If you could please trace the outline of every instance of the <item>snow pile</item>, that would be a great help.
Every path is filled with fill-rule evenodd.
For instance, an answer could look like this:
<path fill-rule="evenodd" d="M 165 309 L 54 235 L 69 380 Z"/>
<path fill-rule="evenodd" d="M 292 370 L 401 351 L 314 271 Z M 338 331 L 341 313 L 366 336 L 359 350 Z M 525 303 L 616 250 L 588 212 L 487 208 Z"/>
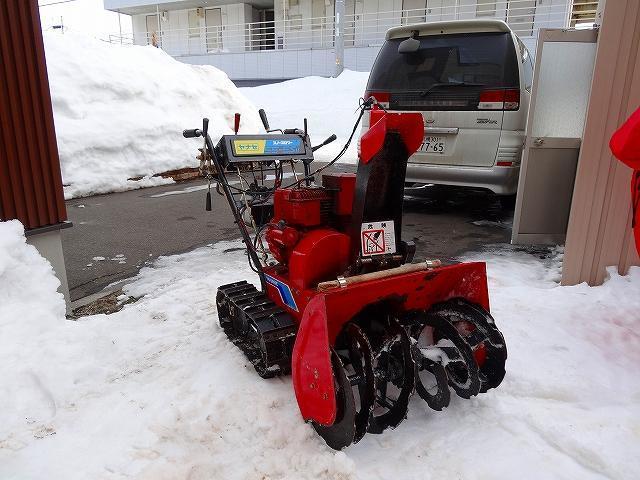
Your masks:
<path fill-rule="evenodd" d="M 223 72 L 211 66 L 190 66 L 177 61 L 161 50 L 153 47 L 125 46 L 114 45 L 79 35 L 47 33 L 45 37 L 46 55 L 63 178 L 66 198 L 148 186 L 168 182 L 158 178 L 146 178 L 141 182 L 132 182 L 127 179 L 197 165 L 194 157 L 201 142 L 181 137 L 183 129 L 200 127 L 204 116 L 210 117 L 210 133 L 215 142 L 220 135 L 232 133 L 234 112 L 242 113 L 242 128 L 252 132 L 263 131 L 256 109 L 239 91 Z"/>
<path fill-rule="evenodd" d="M 303 128 L 303 118 L 307 117 L 309 124 L 309 132 L 313 145 L 317 145 L 333 134 L 337 135 L 337 140 L 314 153 L 316 160 L 331 161 L 347 141 L 357 119 L 359 100 L 364 94 L 369 73 L 345 70 L 338 78 L 307 77 L 269 85 L 239 89 L 258 107 L 266 110 L 271 128 Z M 347 152 L 340 161 L 355 163 L 357 159 L 357 146 L 360 130 L 360 125 Z"/>
<path fill-rule="evenodd" d="M 6 222 L 0 222 L 0 330 L 4 336 L 12 328 L 39 328 L 48 326 L 64 315 L 65 311 L 64 297 L 56 291 L 61 282 L 54 276 L 52 267 L 38 252 L 35 247 L 27 244 L 24 235 L 24 228 L 19 221 L 14 220 Z M 20 319 L 18 324 L 14 319 Z"/>
<path fill-rule="evenodd" d="M 43 410 L 55 409 L 55 400 L 43 389 L 39 387 L 39 379 L 34 372 L 47 362 L 46 355 L 50 354 L 52 359 L 56 359 L 60 353 L 48 351 L 45 339 L 64 324 L 65 304 L 63 296 L 55 291 L 60 283 L 54 275 L 52 267 L 33 246 L 26 244 L 21 222 L 14 220 L 0 223 L 0 465 L 9 449 L 21 444 L 14 441 L 15 422 L 19 419 L 21 424 L 32 424 L 34 414 Z M 38 426 L 34 426 L 33 436 L 39 435 Z M 0 478 L 12 477 L 0 474 Z"/>
<path fill-rule="evenodd" d="M 78 322 L 60 321 L 64 311 L 58 304 L 52 311 L 48 328 L 38 318 L 23 318 L 24 310 L 4 311 L 0 349 L 0 478 L 34 479 L 38 478 L 241 479 L 437 479 L 637 478 L 640 474 L 638 429 L 640 381 L 635 369 L 640 357 L 638 333 L 640 268 L 623 277 L 613 274 L 603 287 L 557 287 L 558 259 L 542 259 L 508 250 L 488 255 L 493 313 L 508 342 L 509 356 L 506 379 L 498 389 L 468 401 L 454 397 L 445 412 L 433 412 L 415 395 L 407 419 L 398 428 L 378 436 L 370 435 L 343 452 L 334 452 L 300 419 L 290 378 L 260 380 L 237 348 L 230 344 L 215 322 L 215 289 L 219 284 L 252 277 L 239 242 L 223 242 L 185 254 L 162 258 L 145 270 L 126 288 L 127 295 L 144 297 L 115 314 L 87 317 Z M 49 284 L 49 291 L 22 301 L 31 308 L 46 309 L 54 287 L 50 272 L 43 272 L 22 242 L 17 228 L 0 226 L 0 237 L 11 249 L 13 274 L 0 273 L 0 290 L 11 297 L 32 275 Z"/>

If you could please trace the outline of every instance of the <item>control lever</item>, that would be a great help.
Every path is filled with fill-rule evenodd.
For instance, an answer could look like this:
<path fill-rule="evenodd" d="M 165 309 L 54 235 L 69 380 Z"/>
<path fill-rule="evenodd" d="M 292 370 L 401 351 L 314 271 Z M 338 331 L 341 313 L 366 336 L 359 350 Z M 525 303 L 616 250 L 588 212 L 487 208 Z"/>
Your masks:
<path fill-rule="evenodd" d="M 207 118 L 203 118 L 203 126 L 202 131 L 201 133 L 204 138 L 206 138 L 208 131 L 209 119 Z"/>
<path fill-rule="evenodd" d="M 206 160 L 207 154 L 207 141 L 206 141 L 208 133 L 209 119 L 205 117 L 203 120 L 202 136 L 204 137 L 203 155 Z M 206 195 L 205 210 L 210 212 L 212 209 L 211 184 L 211 179 L 209 175 L 207 175 L 208 186 Z"/>
<path fill-rule="evenodd" d="M 337 135 L 333 134 L 320 144 L 316 146 L 312 147 L 312 151 L 314 152 L 320 148 L 327 145 L 327 144 L 331 143 L 337 139 Z"/>
<path fill-rule="evenodd" d="M 258 112 L 263 124 L 265 131 L 269 132 L 270 130 L 270 128 L 266 113 L 264 110 L 265 109 L 259 109 L 259 111 Z"/>

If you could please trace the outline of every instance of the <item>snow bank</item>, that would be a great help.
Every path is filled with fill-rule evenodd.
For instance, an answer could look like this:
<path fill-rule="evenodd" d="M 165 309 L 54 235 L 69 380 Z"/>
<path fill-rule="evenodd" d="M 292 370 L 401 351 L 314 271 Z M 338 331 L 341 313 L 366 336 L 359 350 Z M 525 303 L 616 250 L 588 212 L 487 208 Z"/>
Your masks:
<path fill-rule="evenodd" d="M 143 183 L 130 182 L 126 179 L 197 165 L 194 157 L 201 143 L 181 137 L 182 129 L 199 127 L 203 116 L 210 118 L 210 131 L 214 139 L 223 134 L 232 133 L 234 112 L 242 113 L 242 128 L 248 131 L 263 131 L 256 108 L 243 96 L 223 72 L 211 66 L 190 66 L 177 61 L 161 50 L 153 47 L 119 46 L 75 34 L 45 33 L 45 46 L 59 150 L 66 198 L 148 186 L 168 182 L 161 179 L 145 179 Z"/>
<path fill-rule="evenodd" d="M 50 414 L 55 402 L 34 372 L 47 362 L 46 354 L 50 352 L 53 361 L 63 352 L 48 351 L 47 338 L 64 324 L 65 304 L 63 296 L 56 292 L 59 283 L 50 264 L 43 258 L 33 246 L 26 244 L 23 226 L 19 221 L 0 222 L 0 465 L 9 451 L 24 444 L 18 439 L 20 435 L 17 425 L 30 425 L 43 410 Z M 38 426 L 34 426 L 33 436 L 38 435 Z M 0 474 L 0 478 L 10 478 L 10 476 Z"/>
<path fill-rule="evenodd" d="M 640 475 L 638 431 L 640 380 L 635 370 L 640 354 L 637 324 L 640 307 L 640 269 L 636 268 L 625 278 L 613 273 L 603 287 L 558 287 L 559 258 L 544 259 L 510 250 L 479 256 L 488 260 L 493 313 L 509 344 L 508 374 L 500 388 L 468 401 L 455 397 L 445 412 L 432 412 L 416 396 L 411 402 L 408 419 L 396 429 L 379 436 L 368 435 L 358 444 L 338 453 L 331 451 L 299 417 L 290 378 L 260 380 L 238 349 L 229 343 L 215 321 L 215 289 L 219 284 L 252 277 L 239 242 L 223 242 L 185 254 L 161 258 L 151 267 L 145 268 L 125 290 L 128 295 L 144 297 L 118 313 L 62 322 L 63 308 L 57 304 L 48 317 L 52 326 L 34 335 L 28 324 L 41 324 L 35 317 L 23 318 L 24 310 L 4 312 L 0 354 L 0 478 L 34 479 L 38 478 L 239 479 L 449 479 L 567 479 L 636 478 Z M 0 274 L 0 291 L 19 299 L 17 289 L 36 273 L 49 282 L 47 299 L 55 288 L 43 266 L 24 245 L 16 226 L 0 229 L 3 245 L 12 245 L 12 275 Z M 40 305 L 40 295 L 21 300 L 31 307 Z"/>
<path fill-rule="evenodd" d="M 269 85 L 239 89 L 259 108 L 264 108 L 268 115 L 271 128 L 302 128 L 305 115 L 309 122 L 309 131 L 313 146 L 319 144 L 333 133 L 339 138 L 331 144 L 315 152 L 315 160 L 326 161 L 333 159 L 347 141 L 358 115 L 359 99 L 364 95 L 369 73 L 345 70 L 338 78 L 307 77 Z M 340 162 L 357 163 L 357 143 L 360 131 L 359 127 L 347 152 Z"/>
<path fill-rule="evenodd" d="M 57 319 L 64 317 L 65 309 L 64 297 L 56 291 L 60 283 L 54 274 L 51 266 L 38 252 L 35 247 L 27 244 L 24 235 L 24 228 L 19 221 L 14 220 L 6 222 L 0 222 L 0 330 L 3 335 L 10 329 L 27 327 L 44 328 L 51 325 Z M 17 325 L 15 319 L 21 322 Z"/>

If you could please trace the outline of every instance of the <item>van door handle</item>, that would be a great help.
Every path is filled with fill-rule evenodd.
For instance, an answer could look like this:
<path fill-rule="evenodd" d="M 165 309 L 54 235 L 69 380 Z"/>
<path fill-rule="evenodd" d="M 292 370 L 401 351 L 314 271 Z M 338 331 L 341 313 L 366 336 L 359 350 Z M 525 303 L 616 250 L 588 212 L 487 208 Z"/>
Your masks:
<path fill-rule="evenodd" d="M 430 134 L 458 134 L 459 130 L 459 128 L 455 127 L 456 128 L 436 127 L 425 127 L 425 133 Z"/>

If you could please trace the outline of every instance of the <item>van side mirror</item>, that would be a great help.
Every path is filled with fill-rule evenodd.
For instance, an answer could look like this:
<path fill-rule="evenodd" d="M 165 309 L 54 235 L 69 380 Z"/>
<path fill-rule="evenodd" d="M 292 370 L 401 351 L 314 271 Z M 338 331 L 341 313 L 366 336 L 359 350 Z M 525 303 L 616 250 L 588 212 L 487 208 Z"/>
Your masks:
<path fill-rule="evenodd" d="M 421 44 L 420 41 L 412 37 L 404 40 L 399 44 L 398 49 L 398 53 L 403 54 L 413 53 L 419 50 Z"/>

